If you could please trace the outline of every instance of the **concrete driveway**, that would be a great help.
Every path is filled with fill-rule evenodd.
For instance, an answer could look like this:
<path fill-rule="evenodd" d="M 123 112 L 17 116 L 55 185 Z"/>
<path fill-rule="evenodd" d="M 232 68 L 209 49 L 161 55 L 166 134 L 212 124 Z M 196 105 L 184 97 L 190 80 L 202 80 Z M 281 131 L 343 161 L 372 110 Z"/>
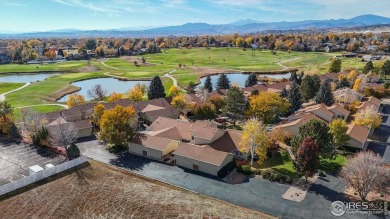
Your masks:
<path fill-rule="evenodd" d="M 168 183 L 178 186 L 209 196 L 241 206 L 256 210 L 283 218 L 335 218 L 330 211 L 330 206 L 333 201 L 345 199 L 342 194 L 343 188 L 342 184 L 337 177 L 329 175 L 323 178 L 318 179 L 307 195 L 305 200 L 301 202 L 294 202 L 283 199 L 282 196 L 288 189 L 289 185 L 275 183 L 257 177 L 249 179 L 243 183 L 234 185 L 223 182 L 221 179 L 175 166 L 172 166 L 145 158 L 125 153 L 120 155 L 114 155 L 109 153 L 98 141 L 92 139 L 89 141 L 85 141 L 78 144 L 82 154 L 99 161 L 110 164 Z M 336 218 L 368 218 L 359 215 L 344 215 Z M 374 216 L 370 216 L 369 218 L 377 218 Z"/>

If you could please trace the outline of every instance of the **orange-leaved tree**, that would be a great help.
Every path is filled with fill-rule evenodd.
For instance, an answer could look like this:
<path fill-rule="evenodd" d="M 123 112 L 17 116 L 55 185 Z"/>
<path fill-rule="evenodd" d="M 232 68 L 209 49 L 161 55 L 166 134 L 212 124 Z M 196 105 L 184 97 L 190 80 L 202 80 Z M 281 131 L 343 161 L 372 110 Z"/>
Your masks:
<path fill-rule="evenodd" d="M 70 109 L 71 108 L 75 106 L 85 104 L 85 100 L 83 96 L 79 94 L 74 94 L 70 95 L 68 101 L 67 100 L 67 105 Z"/>

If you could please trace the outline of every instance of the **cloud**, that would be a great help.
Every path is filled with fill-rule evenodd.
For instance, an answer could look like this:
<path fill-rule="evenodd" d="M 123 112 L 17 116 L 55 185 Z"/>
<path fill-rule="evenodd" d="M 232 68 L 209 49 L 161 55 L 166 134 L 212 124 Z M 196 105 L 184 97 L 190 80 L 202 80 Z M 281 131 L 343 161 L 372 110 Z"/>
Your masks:
<path fill-rule="evenodd" d="M 120 13 L 119 11 L 111 9 L 110 8 L 107 4 L 105 7 L 103 3 L 103 7 L 99 6 L 97 6 L 93 3 L 88 1 L 76 0 L 52 0 L 55 2 L 65 5 L 75 7 L 79 7 L 95 12 L 102 12 L 112 16 L 113 15 L 119 15 Z"/>
<path fill-rule="evenodd" d="M 2 4 L 16 7 L 26 7 L 26 5 L 24 4 L 13 2 L 3 2 Z"/>

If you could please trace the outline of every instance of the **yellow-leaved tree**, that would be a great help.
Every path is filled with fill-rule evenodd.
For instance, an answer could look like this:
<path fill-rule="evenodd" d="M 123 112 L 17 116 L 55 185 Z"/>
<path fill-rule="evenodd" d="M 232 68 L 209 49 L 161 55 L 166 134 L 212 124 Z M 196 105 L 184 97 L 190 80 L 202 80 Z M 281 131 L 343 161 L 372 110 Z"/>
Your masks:
<path fill-rule="evenodd" d="M 343 119 L 339 118 L 334 120 L 329 124 L 330 132 L 332 134 L 334 143 L 337 148 L 340 148 L 347 143 L 350 138 L 350 137 L 347 133 L 348 128 L 345 121 Z"/>
<path fill-rule="evenodd" d="M 123 146 L 127 145 L 127 141 L 131 139 L 135 135 L 135 130 L 134 126 L 136 113 L 133 107 L 125 107 L 118 105 L 114 108 L 109 110 L 105 110 L 101 118 L 100 125 L 100 139 L 106 142 L 115 146 Z"/>
<path fill-rule="evenodd" d="M 258 156 L 258 163 L 261 164 L 263 163 L 266 157 L 267 151 L 268 146 L 269 147 L 270 143 L 270 139 L 267 133 L 267 129 L 265 125 L 258 119 L 254 117 L 247 120 L 243 128 L 242 141 L 241 139 L 240 146 L 245 149 L 249 149 L 251 154 L 251 159 L 250 166 L 254 165 L 253 164 L 253 161 L 255 154 Z"/>
<path fill-rule="evenodd" d="M 108 99 L 108 103 L 109 102 L 111 103 L 116 101 L 122 98 L 122 94 L 120 93 L 113 92 L 112 95 L 111 93 Z"/>
<path fill-rule="evenodd" d="M 138 87 L 136 87 L 132 88 L 129 92 L 129 99 L 135 102 L 140 101 L 141 101 L 143 97 L 143 93 L 142 92 Z"/>
<path fill-rule="evenodd" d="M 352 83 L 355 81 L 358 75 L 359 74 L 355 71 L 357 70 L 352 70 L 352 72 L 351 70 L 347 76 L 347 79 Z"/>
<path fill-rule="evenodd" d="M 174 86 L 171 86 L 169 90 L 169 96 L 172 97 L 178 96 L 180 91 L 178 87 Z"/>
<path fill-rule="evenodd" d="M 291 104 L 284 98 L 282 98 L 279 94 L 275 93 L 267 92 L 260 92 L 259 95 L 255 95 L 250 97 L 250 105 L 248 113 L 250 115 L 258 118 L 267 124 L 272 123 L 278 120 L 278 116 L 288 112 L 290 108 Z"/>
<path fill-rule="evenodd" d="M 70 95 L 68 100 L 67 101 L 67 105 L 70 109 L 71 108 L 75 106 L 85 104 L 86 101 L 85 100 L 83 96 L 79 94 L 73 94 L 71 95 Z"/>
<path fill-rule="evenodd" d="M 357 91 L 361 91 L 363 86 L 362 87 L 363 83 L 363 80 L 361 78 L 357 78 L 355 81 L 354 85 L 353 86 L 353 90 Z"/>
<path fill-rule="evenodd" d="M 106 110 L 103 104 L 98 104 L 94 107 L 94 111 L 91 117 L 91 122 L 96 126 L 100 126 L 100 123 L 102 116 L 103 115 L 105 110 Z"/>
<path fill-rule="evenodd" d="M 369 129 L 373 128 L 377 128 L 381 123 L 382 122 L 382 118 L 378 110 L 375 106 L 370 106 L 362 110 L 355 114 L 355 118 L 353 122 L 352 123 L 364 126 Z"/>
<path fill-rule="evenodd" d="M 181 94 L 180 95 L 173 97 L 172 102 L 171 100 L 171 105 L 176 108 L 180 111 L 184 112 L 187 106 L 186 98 L 185 95 Z"/>

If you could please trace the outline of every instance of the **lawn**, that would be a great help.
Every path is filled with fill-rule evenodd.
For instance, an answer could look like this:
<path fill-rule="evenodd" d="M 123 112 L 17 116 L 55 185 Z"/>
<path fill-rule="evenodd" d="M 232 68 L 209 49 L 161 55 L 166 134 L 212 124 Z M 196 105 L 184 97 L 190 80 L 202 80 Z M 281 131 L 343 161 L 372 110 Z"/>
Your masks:
<path fill-rule="evenodd" d="M 0 94 L 13 90 L 17 89 L 18 88 L 23 86 L 25 84 L 23 83 L 6 83 L 0 82 Z"/>
<path fill-rule="evenodd" d="M 65 62 L 56 63 L 36 64 L 22 64 L 24 65 L 16 64 L 10 64 L 0 65 L 0 73 L 11 72 L 34 72 L 55 71 L 63 72 L 68 71 L 77 71 L 78 68 L 86 67 L 87 65 L 87 61 L 67 61 Z"/>
<path fill-rule="evenodd" d="M 38 106 L 28 107 L 34 110 L 39 113 L 45 113 L 57 111 L 63 110 L 64 108 L 60 106 L 52 106 L 48 105 L 50 106 Z M 22 118 L 21 117 L 22 108 L 17 108 L 13 110 L 15 120 L 18 121 Z"/>
<path fill-rule="evenodd" d="M 176 187 L 163 183 L 135 175 L 127 171 L 93 161 L 89 161 L 90 166 L 56 179 L 51 178 L 50 182 L 36 187 L 0 202 L 1 218 L 244 218 L 253 219 L 262 218 L 267 219 L 275 217 L 259 212 L 238 206 Z"/>
<path fill-rule="evenodd" d="M 270 169 L 278 173 L 284 174 L 289 176 L 293 178 L 297 178 L 301 176 L 299 175 L 294 167 L 293 162 L 287 151 L 283 150 L 276 153 L 273 158 L 267 158 L 262 165 L 257 164 L 259 163 L 254 163 L 253 167 L 259 169 Z M 327 173 L 338 173 L 341 168 L 346 162 L 346 157 L 338 153 L 335 159 L 321 159 L 319 163 L 319 169 L 324 171 Z"/>

